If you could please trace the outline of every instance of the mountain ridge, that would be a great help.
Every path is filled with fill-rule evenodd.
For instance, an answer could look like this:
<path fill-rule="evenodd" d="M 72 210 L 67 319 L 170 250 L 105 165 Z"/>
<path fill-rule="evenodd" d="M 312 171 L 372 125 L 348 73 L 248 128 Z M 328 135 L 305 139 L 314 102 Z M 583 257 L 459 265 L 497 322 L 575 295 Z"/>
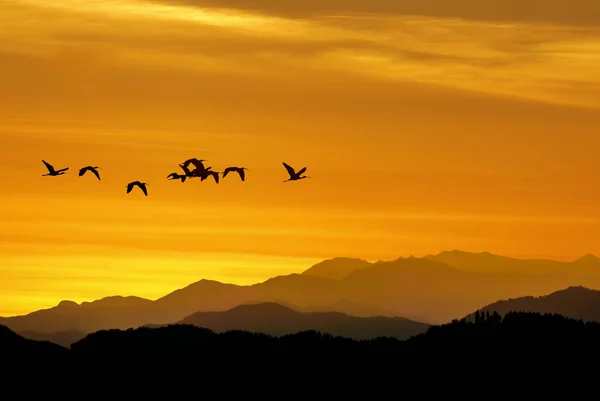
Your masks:
<path fill-rule="evenodd" d="M 476 312 L 483 313 L 497 313 L 503 316 L 510 312 L 543 313 L 548 313 L 559 314 L 566 317 L 574 319 L 592 322 L 600 322 L 600 291 L 591 289 L 581 286 L 572 286 L 541 296 L 526 296 L 496 301 L 483 307 L 472 313 L 469 314 L 464 318 L 470 321 L 474 321 Z"/>
<path fill-rule="evenodd" d="M 343 305 L 343 312 L 360 318 L 375 314 L 408 318 L 430 324 L 446 322 L 501 299 L 531 295 L 543 295 L 573 285 L 581 285 L 591 288 L 600 288 L 600 276 L 596 270 L 596 256 L 586 255 L 572 262 L 547 261 L 549 272 L 539 272 L 541 260 L 507 258 L 486 252 L 477 254 L 459 251 L 447 251 L 421 258 L 411 257 L 387 261 L 370 262 L 355 258 L 337 258 L 325 260 L 301 273 L 273 277 L 259 283 L 244 286 L 203 279 L 171 292 L 155 300 L 133 297 L 114 296 L 80 304 L 70 301 L 62 301 L 57 306 L 32 312 L 26 315 L 0 318 L 0 323 L 16 331 L 54 332 L 74 330 L 87 333 L 107 328 L 134 328 L 148 323 L 167 324 L 176 322 L 196 312 L 225 311 L 238 305 L 259 300 L 264 302 L 277 301 L 293 305 L 305 311 L 310 307 L 323 311 L 335 311 Z M 335 267 L 332 275 L 322 271 L 323 266 L 339 263 L 351 261 L 348 266 Z M 486 272 L 479 267 L 481 258 L 498 261 Z M 533 264 L 533 273 L 522 273 L 520 266 Z M 439 260 L 453 254 L 455 259 L 447 263 Z M 578 270 L 569 270 L 576 265 L 585 267 Z"/>

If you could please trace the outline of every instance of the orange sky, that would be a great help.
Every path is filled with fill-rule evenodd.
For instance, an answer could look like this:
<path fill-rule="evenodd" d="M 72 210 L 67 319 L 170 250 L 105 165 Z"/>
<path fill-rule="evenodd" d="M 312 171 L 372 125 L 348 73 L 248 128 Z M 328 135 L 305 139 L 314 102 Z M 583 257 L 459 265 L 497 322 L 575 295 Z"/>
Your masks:
<path fill-rule="evenodd" d="M 600 168 L 600 27 L 600 3 L 594 0 L 523 1 L 511 8 L 494 1 L 459 0 L 449 9 L 442 0 L 419 2 L 382 0 L 254 1 L 251 10 L 243 10 L 246 1 L 23 0 L 0 3 L 0 194 L 0 315 L 15 315 L 54 305 L 63 299 L 82 301 L 118 294 L 154 298 L 203 278 L 246 285 L 275 275 L 299 272 L 327 257 L 348 256 L 377 260 L 457 249 L 522 257 L 541 257 L 570 260 L 588 253 L 600 254 L 600 186 L 597 179 Z M 247 183 L 230 176 L 217 186 L 213 181 L 181 183 L 165 180 L 188 157 L 206 158 L 216 171 L 233 164 L 249 168 Z M 283 184 L 286 174 L 280 162 L 307 168 L 311 180 Z M 150 197 L 125 193 L 126 183 L 138 179 L 149 183 Z M 42 158 L 57 166 L 72 168 L 64 177 L 43 177 Z M 78 168 L 91 164 L 101 166 L 102 181 L 76 175 Z"/>

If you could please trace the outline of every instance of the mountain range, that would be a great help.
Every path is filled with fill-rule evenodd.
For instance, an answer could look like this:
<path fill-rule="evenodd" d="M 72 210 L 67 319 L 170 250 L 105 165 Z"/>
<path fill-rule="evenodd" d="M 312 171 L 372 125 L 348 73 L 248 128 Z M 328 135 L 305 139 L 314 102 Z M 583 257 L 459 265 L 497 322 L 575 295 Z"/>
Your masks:
<path fill-rule="evenodd" d="M 478 309 L 479 313 L 497 313 L 503 317 L 510 312 L 544 313 L 559 314 L 569 318 L 591 322 L 600 322 L 600 291 L 588 289 L 584 287 L 579 286 L 577 287 L 570 287 L 541 297 L 528 296 L 505 300 L 501 300 Z M 464 317 L 469 321 L 475 321 L 475 312 Z"/>
<path fill-rule="evenodd" d="M 197 312 L 222 312 L 244 304 L 275 302 L 301 312 L 338 312 L 359 317 L 379 316 L 400 317 L 428 324 L 438 324 L 450 321 L 499 300 L 528 296 L 540 296 L 572 286 L 582 286 L 594 289 L 600 288 L 600 259 L 591 255 L 569 262 L 509 258 L 487 253 L 473 253 L 450 251 L 418 258 L 411 257 L 388 261 L 369 262 L 361 259 L 337 258 L 326 260 L 301 273 L 275 277 L 254 285 L 241 286 L 208 280 L 201 280 L 166 295 L 154 301 L 137 297 L 114 296 L 80 304 L 70 301 L 62 301 L 57 306 L 21 316 L 0 318 L 0 323 L 19 333 L 27 332 L 36 335 L 75 331 L 86 334 L 105 329 L 127 329 L 149 324 L 169 324 L 181 321 Z"/>

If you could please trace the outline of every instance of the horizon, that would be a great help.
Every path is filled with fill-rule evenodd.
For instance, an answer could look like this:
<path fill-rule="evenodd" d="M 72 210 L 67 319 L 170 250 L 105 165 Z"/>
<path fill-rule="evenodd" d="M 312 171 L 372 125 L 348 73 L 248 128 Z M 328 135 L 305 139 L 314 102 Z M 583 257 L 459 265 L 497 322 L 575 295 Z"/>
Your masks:
<path fill-rule="evenodd" d="M 476 255 L 488 254 L 486 255 L 520 260 L 541 261 L 555 261 L 569 263 L 575 262 L 585 257 L 590 256 L 596 258 L 600 263 L 600 259 L 595 255 L 588 253 L 572 260 L 563 260 L 543 258 L 521 258 L 497 254 L 487 251 L 474 252 L 454 249 L 450 250 L 444 250 L 434 253 L 430 253 L 418 256 L 414 255 L 406 255 L 391 259 L 385 260 L 370 260 L 359 258 L 341 256 L 322 259 L 297 271 L 293 271 L 283 274 L 278 274 L 260 279 L 254 282 L 245 282 L 237 283 L 202 277 L 188 283 L 182 285 L 176 288 L 168 289 L 163 293 L 152 297 L 147 297 L 132 293 L 128 294 L 105 294 L 93 299 L 60 299 L 53 304 L 40 307 L 27 311 L 21 311 L 4 314 L 0 311 L 0 317 L 4 317 L 23 316 L 36 311 L 48 309 L 58 306 L 61 302 L 73 302 L 80 306 L 85 303 L 91 303 L 109 298 L 138 298 L 155 301 L 177 290 L 182 289 L 199 282 L 204 281 L 211 281 L 223 284 L 230 284 L 243 287 L 254 286 L 252 285 L 263 283 L 273 278 L 301 274 L 321 262 L 339 259 L 360 259 L 372 264 L 380 262 L 394 262 L 401 259 L 407 259 L 414 258 L 423 259 L 429 256 L 436 256 L 445 253 L 458 253 Z M 259 303 L 277 303 L 286 306 L 278 301 L 263 301 Z"/>
<path fill-rule="evenodd" d="M 400 255 L 421 257 L 453 249 L 524 259 L 574 261 L 588 254 L 600 255 L 600 187 L 597 183 L 600 113 L 600 3 L 584 0 L 527 0 L 508 6 L 503 2 L 387 0 L 305 0 L 244 2 L 237 0 L 26 0 L 0 3 L 0 199 L 0 316 L 20 314 L 55 305 L 62 300 L 91 301 L 107 296 L 129 294 L 152 300 L 203 278 L 246 286 L 277 276 L 301 272 L 328 258 L 347 257 L 372 261 L 397 259 Z M 244 180 L 234 171 L 216 181 L 205 171 L 184 181 L 166 179 L 171 173 L 184 174 L 180 163 L 193 158 L 201 159 L 217 173 L 229 167 L 247 167 Z M 48 176 L 45 160 L 57 169 L 69 168 L 64 175 Z M 147 197 L 140 186 L 126 192 L 127 183 L 148 182 Z M 79 177 L 78 170 L 87 166 L 99 166 L 99 181 L 91 170 Z M 295 179 L 284 163 L 311 179 Z"/>

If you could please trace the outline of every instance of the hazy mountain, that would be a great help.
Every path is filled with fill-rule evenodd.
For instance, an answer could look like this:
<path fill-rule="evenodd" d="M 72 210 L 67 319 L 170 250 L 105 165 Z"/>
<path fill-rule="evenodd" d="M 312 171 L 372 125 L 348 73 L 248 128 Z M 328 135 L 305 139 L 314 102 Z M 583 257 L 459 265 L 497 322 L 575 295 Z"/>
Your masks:
<path fill-rule="evenodd" d="M 0 318 L 0 323 L 19 333 L 25 331 L 48 333 L 73 330 L 88 333 L 107 328 L 125 329 L 146 324 L 167 324 L 177 322 L 196 312 L 213 312 L 226 311 L 239 305 L 256 302 L 278 302 L 298 311 L 322 311 L 341 312 L 355 316 L 377 315 L 402 317 L 426 323 L 443 323 L 468 314 L 480 307 L 504 299 L 528 296 L 540 296 L 572 286 L 584 286 L 590 288 L 600 288 L 600 275 L 596 274 L 596 257 L 587 256 L 572 262 L 518 260 L 489 254 L 471 254 L 463 252 L 443 252 L 433 257 L 419 258 L 411 257 L 373 263 L 347 258 L 339 258 L 322 263 L 302 274 L 279 276 L 254 285 L 240 286 L 208 280 L 201 280 L 154 301 L 133 297 L 112 297 L 81 305 L 68 301 L 62 302 L 56 307 L 17 317 Z M 547 272 L 539 266 L 548 266 Z M 347 268 L 341 266 L 345 260 Z"/>
<path fill-rule="evenodd" d="M 370 266 L 370 262 L 361 259 L 351 258 L 335 258 L 326 260 L 315 265 L 302 273 L 303 275 L 340 280 L 356 270 L 358 270 Z"/>
<path fill-rule="evenodd" d="M 299 312 L 275 303 L 265 303 L 253 305 L 242 305 L 223 312 L 198 312 L 182 320 L 178 324 L 187 324 L 207 328 L 217 333 L 233 330 L 241 330 L 278 336 L 297 333 L 301 331 L 316 330 L 338 336 L 356 339 L 367 339 L 379 337 L 394 337 L 402 340 L 424 332 L 430 327 L 430 325 L 401 318 L 377 317 L 357 317 L 337 312 L 311 312 L 307 313 Z"/>
<path fill-rule="evenodd" d="M 0 355 L 15 354 L 42 353 L 57 353 L 66 352 L 67 349 L 51 342 L 43 341 L 37 341 L 25 338 L 19 335 L 7 327 L 0 324 Z"/>
<path fill-rule="evenodd" d="M 502 316 L 512 311 L 519 312 L 528 312 L 558 314 L 575 319 L 580 319 L 586 321 L 595 321 L 600 322 L 600 291 L 588 289 L 584 287 L 579 286 L 577 287 L 571 287 L 543 296 L 536 297 L 532 296 L 528 296 L 505 300 L 497 301 L 478 310 L 491 313 L 496 312 Z M 464 318 L 473 322 L 475 313 L 471 313 Z"/>
<path fill-rule="evenodd" d="M 69 331 L 63 331 L 50 333 L 46 333 L 33 331 L 24 331 L 18 332 L 22 337 L 33 340 L 51 342 L 62 346 L 68 348 L 70 347 L 70 345 L 80 340 L 86 336 L 86 334 L 78 331 L 71 330 Z"/>
<path fill-rule="evenodd" d="M 455 250 L 456 251 L 445 251 L 435 255 L 429 255 L 424 258 L 443 263 L 461 270 L 480 273 L 544 274 L 564 274 L 580 276 L 600 275 L 600 259 L 592 255 L 587 255 L 577 260 L 568 262 L 540 259 L 519 259 L 506 257 L 492 254 L 487 252 L 479 253 L 472 253 Z"/>
<path fill-rule="evenodd" d="M 55 307 L 41 310 L 22 316 L 0 318 L 0 323 L 9 327 L 17 333 L 30 332 L 44 333 L 48 334 L 64 331 L 76 331 L 84 333 L 89 333 L 109 327 L 120 328 L 137 327 L 152 320 L 155 315 L 153 308 L 153 301 L 136 297 L 125 297 L 115 296 L 105 298 L 92 302 L 85 302 L 78 304 L 72 301 L 62 301 Z"/>

